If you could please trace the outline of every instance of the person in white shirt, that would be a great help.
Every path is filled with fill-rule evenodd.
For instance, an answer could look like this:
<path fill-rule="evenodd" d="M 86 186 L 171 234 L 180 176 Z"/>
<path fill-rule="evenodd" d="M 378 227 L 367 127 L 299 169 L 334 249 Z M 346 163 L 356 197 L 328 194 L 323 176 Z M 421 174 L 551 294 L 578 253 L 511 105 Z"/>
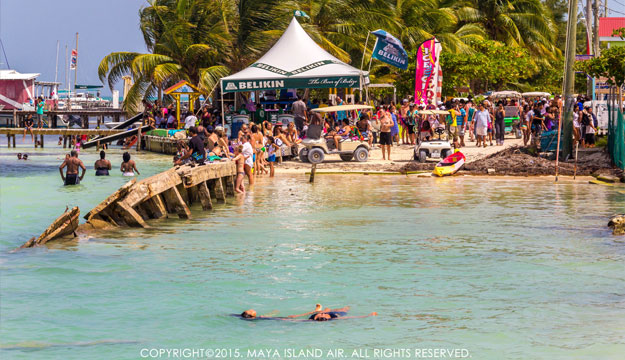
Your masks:
<path fill-rule="evenodd" d="M 197 121 L 197 117 L 191 112 L 187 112 L 186 115 L 184 122 L 185 122 L 185 129 L 189 129 L 191 126 L 195 126 Z"/>
<path fill-rule="evenodd" d="M 244 141 L 242 153 L 245 158 L 244 172 L 248 178 L 248 180 L 251 187 L 254 183 L 253 169 L 254 167 L 254 150 L 250 142 L 251 140 L 251 134 L 244 134 Z"/>

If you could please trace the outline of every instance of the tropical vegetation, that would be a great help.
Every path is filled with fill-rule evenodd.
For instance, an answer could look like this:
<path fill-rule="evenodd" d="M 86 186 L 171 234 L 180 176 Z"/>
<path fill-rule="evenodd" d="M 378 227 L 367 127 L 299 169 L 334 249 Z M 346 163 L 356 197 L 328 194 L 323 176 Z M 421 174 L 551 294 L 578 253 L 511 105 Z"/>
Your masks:
<path fill-rule="evenodd" d="M 443 48 L 442 64 L 445 75 L 445 92 L 451 96 L 461 87 L 469 86 L 472 92 L 504 87 L 523 88 L 541 87 L 541 73 L 561 74 L 562 56 L 564 46 L 563 25 L 567 3 L 563 0 L 285 0 L 149 0 L 139 13 L 140 29 L 145 40 L 147 53 L 115 52 L 103 58 L 99 67 L 99 77 L 112 87 L 125 75 L 131 75 L 134 84 L 124 102 L 126 108 L 133 111 L 144 97 L 159 95 L 162 90 L 181 80 L 188 80 L 207 94 L 214 90 L 220 77 L 241 70 L 255 61 L 275 42 L 288 24 L 294 10 L 303 10 L 309 18 L 300 18 L 300 23 L 317 43 L 338 58 L 359 68 L 365 51 L 365 67 L 369 66 L 372 41 L 365 47 L 368 31 L 383 29 L 399 38 L 409 54 L 413 54 L 423 41 L 436 36 Z M 414 68 L 404 72 L 375 60 L 371 64 L 372 82 L 394 82 L 406 93 L 412 92 Z"/>

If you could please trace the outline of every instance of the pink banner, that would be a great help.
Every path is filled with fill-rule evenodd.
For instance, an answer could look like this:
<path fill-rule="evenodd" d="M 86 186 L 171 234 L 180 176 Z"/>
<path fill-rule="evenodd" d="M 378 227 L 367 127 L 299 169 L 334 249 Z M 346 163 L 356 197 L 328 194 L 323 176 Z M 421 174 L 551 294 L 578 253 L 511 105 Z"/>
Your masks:
<path fill-rule="evenodd" d="M 427 105 L 429 99 L 434 103 L 436 103 L 437 93 L 439 66 L 438 59 L 441 49 L 440 43 L 434 38 L 423 42 L 417 51 L 416 62 L 415 93 L 414 100 L 417 104 Z"/>

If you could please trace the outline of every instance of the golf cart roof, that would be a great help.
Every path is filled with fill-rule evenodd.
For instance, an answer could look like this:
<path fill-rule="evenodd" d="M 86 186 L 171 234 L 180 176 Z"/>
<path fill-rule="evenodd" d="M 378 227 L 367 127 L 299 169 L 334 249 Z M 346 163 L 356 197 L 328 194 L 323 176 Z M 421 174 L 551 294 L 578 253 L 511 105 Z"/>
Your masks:
<path fill-rule="evenodd" d="M 526 92 L 521 95 L 524 97 L 543 97 L 548 98 L 552 95 L 550 93 L 546 92 Z"/>
<path fill-rule="evenodd" d="M 435 114 L 431 111 L 433 110 L 419 110 L 418 109 L 417 114 L 422 115 L 432 115 Z"/>
<path fill-rule="evenodd" d="M 347 111 L 365 109 L 373 109 L 373 107 L 372 106 L 364 105 L 342 105 L 338 106 L 334 106 L 319 108 L 312 109 L 313 112 L 328 112 Z"/>
<path fill-rule="evenodd" d="M 428 110 L 432 113 L 430 114 L 439 115 L 447 115 L 451 113 L 447 110 Z"/>
<path fill-rule="evenodd" d="M 494 92 L 489 96 L 494 99 L 507 98 L 515 98 L 519 99 L 522 98 L 522 94 L 516 91 L 501 91 L 499 92 Z"/>

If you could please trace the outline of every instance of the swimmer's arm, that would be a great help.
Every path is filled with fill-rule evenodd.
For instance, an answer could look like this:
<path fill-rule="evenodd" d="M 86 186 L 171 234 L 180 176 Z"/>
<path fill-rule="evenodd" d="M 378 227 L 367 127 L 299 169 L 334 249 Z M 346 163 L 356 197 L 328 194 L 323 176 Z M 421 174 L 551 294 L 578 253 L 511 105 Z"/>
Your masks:
<path fill-rule="evenodd" d="M 379 315 L 376 313 L 378 312 L 373 312 L 367 315 L 359 316 L 350 316 L 340 317 L 337 319 L 348 319 L 365 318 Z"/>
<path fill-rule="evenodd" d="M 67 162 L 65 161 L 60 165 L 59 169 L 61 176 L 62 180 L 65 181 L 65 177 L 63 173 L 63 169 L 66 165 L 67 167 Z"/>
<path fill-rule="evenodd" d="M 308 312 L 303 314 L 293 315 L 289 315 L 288 318 L 295 318 L 299 317 L 308 316 L 316 313 L 319 311 L 310 311 L 312 312 Z"/>
<path fill-rule="evenodd" d="M 86 171 L 86 168 L 81 160 L 79 160 L 79 165 L 82 170 L 82 175 L 81 173 L 80 180 L 82 180 L 83 179 Z"/>
<path fill-rule="evenodd" d="M 133 162 L 133 168 L 135 172 L 139 175 L 140 175 L 140 173 L 136 167 L 136 163 Z"/>
<path fill-rule="evenodd" d="M 108 161 L 108 170 L 112 170 L 112 166 L 110 161 Z"/>

